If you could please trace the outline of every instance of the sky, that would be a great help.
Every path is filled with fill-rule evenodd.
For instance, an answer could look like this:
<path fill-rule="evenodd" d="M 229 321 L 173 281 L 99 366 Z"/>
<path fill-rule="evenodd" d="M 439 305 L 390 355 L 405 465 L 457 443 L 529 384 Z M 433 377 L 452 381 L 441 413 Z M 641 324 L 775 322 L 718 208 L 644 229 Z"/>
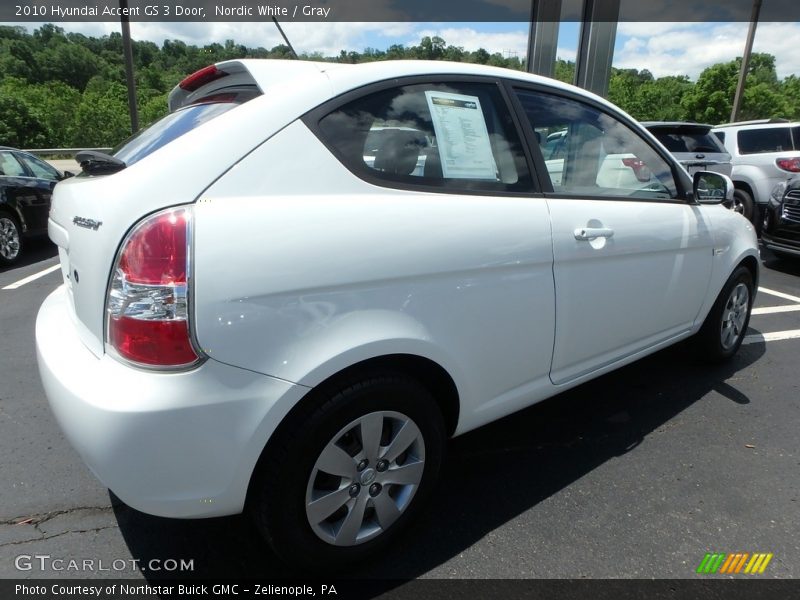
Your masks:
<path fill-rule="evenodd" d="M 341 49 L 361 51 L 368 47 L 384 50 L 393 44 L 416 45 L 424 35 L 439 35 L 449 44 L 472 50 L 482 47 L 489 51 L 524 58 L 528 39 L 528 23 L 312 23 L 284 22 L 282 26 L 297 52 L 320 52 L 324 55 L 338 55 Z M 748 23 L 639 23 L 623 22 L 618 25 L 613 67 L 647 69 L 655 76 L 687 75 L 694 81 L 704 68 L 742 55 L 747 33 Z M 273 23 L 147 23 L 135 22 L 130 24 L 133 39 L 154 41 L 160 45 L 166 39 L 179 39 L 199 46 L 231 39 L 246 46 L 270 48 L 283 42 Z M 796 22 L 759 23 L 753 51 L 774 54 L 779 78 L 794 74 L 800 76 L 800 53 L 796 50 L 800 32 L 800 23 Z M 575 60 L 580 23 L 561 23 L 557 55 L 562 59 Z M 61 23 L 65 30 L 99 37 L 120 30 L 116 22 L 102 23 Z M 39 24 L 24 24 L 31 30 Z"/>

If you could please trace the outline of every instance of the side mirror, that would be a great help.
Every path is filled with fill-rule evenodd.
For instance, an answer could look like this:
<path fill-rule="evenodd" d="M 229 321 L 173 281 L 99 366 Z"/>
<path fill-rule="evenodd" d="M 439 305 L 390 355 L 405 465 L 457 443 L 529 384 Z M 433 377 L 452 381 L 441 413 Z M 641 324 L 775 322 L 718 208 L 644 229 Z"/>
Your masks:
<path fill-rule="evenodd" d="M 70 171 L 64 171 L 62 175 L 61 180 L 67 179 L 75 176 L 75 173 L 74 173 Z"/>
<path fill-rule="evenodd" d="M 701 204 L 720 204 L 724 202 L 729 202 L 733 201 L 734 185 L 732 181 L 728 176 L 718 173 L 706 171 L 699 171 L 694 174 L 693 185 L 693 193 L 695 201 Z"/>

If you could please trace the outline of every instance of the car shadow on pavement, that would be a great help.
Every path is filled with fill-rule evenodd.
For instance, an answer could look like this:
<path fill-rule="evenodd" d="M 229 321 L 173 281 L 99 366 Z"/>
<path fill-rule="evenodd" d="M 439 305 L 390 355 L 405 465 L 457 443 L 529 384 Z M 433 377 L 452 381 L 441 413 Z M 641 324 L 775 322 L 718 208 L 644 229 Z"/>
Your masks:
<path fill-rule="evenodd" d="M 770 270 L 777 271 L 789 275 L 800 276 L 800 257 L 792 258 L 779 258 L 771 253 L 767 254 L 763 249 L 762 251 L 763 265 Z"/>
<path fill-rule="evenodd" d="M 58 255 L 58 248 L 45 237 L 26 240 L 22 255 L 17 262 L 10 266 L 0 266 L 0 273 L 6 272 L 33 264 L 54 257 Z"/>
<path fill-rule="evenodd" d="M 728 365 L 705 366 L 688 357 L 689 349 L 682 343 L 451 441 L 438 490 L 416 524 L 384 554 L 337 577 L 384 579 L 387 589 L 397 584 L 390 581 L 415 578 L 459 555 L 495 529 L 512 520 L 611 459 L 635 449 L 647 435 L 661 427 L 713 390 L 737 405 L 750 402 L 747 396 L 725 381 L 757 361 L 765 352 L 765 343 L 747 344 Z M 208 578 L 308 578 L 308 574 L 287 569 L 272 553 L 245 516 L 186 521 L 147 516 L 116 501 L 114 508 L 121 532 L 134 558 L 145 564 L 152 559 L 194 559 L 194 570 L 190 573 L 144 573 L 149 580 L 173 577 Z"/>

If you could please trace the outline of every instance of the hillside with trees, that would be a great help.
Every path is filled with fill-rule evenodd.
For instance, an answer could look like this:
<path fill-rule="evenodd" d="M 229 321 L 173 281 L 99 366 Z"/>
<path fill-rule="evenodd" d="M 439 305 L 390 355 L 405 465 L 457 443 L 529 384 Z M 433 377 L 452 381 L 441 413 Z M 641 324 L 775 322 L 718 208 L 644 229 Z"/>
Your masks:
<path fill-rule="evenodd" d="M 0 26 L 0 144 L 26 148 L 45 147 L 92 147 L 113 146 L 130 135 L 121 34 L 117 33 L 99 38 L 89 37 L 47 24 L 30 33 L 23 27 Z M 648 70 L 613 69 L 608 98 L 640 120 L 693 120 L 716 124 L 729 119 L 741 59 L 709 66 L 694 83 L 684 76 L 655 78 Z M 150 41 L 133 41 L 133 49 L 140 120 L 145 125 L 166 113 L 166 95 L 184 76 L 212 63 L 235 58 L 290 58 L 289 48 L 281 44 L 270 49 L 245 47 L 230 40 L 200 47 L 169 39 L 160 46 Z M 800 119 L 800 78 L 793 75 L 779 81 L 773 55 L 753 54 L 741 119 L 777 117 Z M 521 59 L 481 50 L 469 51 L 446 43 L 441 37 L 424 37 L 417 46 L 392 45 L 386 50 L 368 48 L 362 52 L 343 51 L 335 57 L 302 54 L 301 59 L 351 63 L 399 59 L 448 60 L 492 65 L 520 70 L 524 68 Z M 575 64 L 558 59 L 555 77 L 571 83 Z"/>

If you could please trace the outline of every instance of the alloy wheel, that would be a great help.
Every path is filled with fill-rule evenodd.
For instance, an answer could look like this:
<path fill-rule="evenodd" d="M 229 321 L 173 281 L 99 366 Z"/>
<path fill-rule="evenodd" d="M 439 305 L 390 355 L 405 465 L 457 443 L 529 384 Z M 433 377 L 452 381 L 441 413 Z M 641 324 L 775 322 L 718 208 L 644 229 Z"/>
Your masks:
<path fill-rule="evenodd" d="M 19 253 L 20 247 L 20 234 L 15 222 L 11 219 L 7 217 L 0 217 L 0 256 L 7 261 L 12 261 L 16 259 Z"/>
<path fill-rule="evenodd" d="M 744 334 L 744 328 L 748 315 L 750 296 L 749 289 L 745 283 L 738 283 L 731 292 L 727 300 L 722 313 L 722 318 L 720 332 L 720 342 L 724 350 L 732 349 Z"/>
<path fill-rule="evenodd" d="M 421 431 L 411 418 L 398 412 L 380 411 L 364 415 L 346 425 L 323 448 L 310 474 L 306 494 L 306 515 L 313 532 L 325 542 L 335 546 L 355 546 L 375 538 L 388 529 L 408 507 L 422 480 L 425 464 L 425 445 Z"/>

